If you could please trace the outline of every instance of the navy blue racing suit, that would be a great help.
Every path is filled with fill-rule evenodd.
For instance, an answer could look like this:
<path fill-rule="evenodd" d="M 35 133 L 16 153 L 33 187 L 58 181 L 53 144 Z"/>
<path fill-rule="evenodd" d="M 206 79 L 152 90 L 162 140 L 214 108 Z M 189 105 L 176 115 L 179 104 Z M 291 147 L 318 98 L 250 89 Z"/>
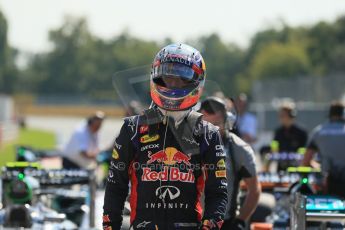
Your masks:
<path fill-rule="evenodd" d="M 227 202 L 227 186 L 224 149 L 217 127 L 198 118 L 192 125 L 189 118 L 195 112 L 191 112 L 176 129 L 173 119 L 155 118 L 155 122 L 150 122 L 145 115 L 135 116 L 126 118 L 119 134 L 115 141 L 113 152 L 106 188 L 104 202 L 103 229 L 120 229 L 122 222 L 122 214 L 124 203 L 129 191 L 129 180 L 131 184 L 130 200 L 131 210 L 130 223 L 132 229 L 200 229 L 202 223 L 207 227 L 202 229 L 220 229 L 225 213 Z M 201 200 L 203 192 L 205 197 L 204 205 Z"/>

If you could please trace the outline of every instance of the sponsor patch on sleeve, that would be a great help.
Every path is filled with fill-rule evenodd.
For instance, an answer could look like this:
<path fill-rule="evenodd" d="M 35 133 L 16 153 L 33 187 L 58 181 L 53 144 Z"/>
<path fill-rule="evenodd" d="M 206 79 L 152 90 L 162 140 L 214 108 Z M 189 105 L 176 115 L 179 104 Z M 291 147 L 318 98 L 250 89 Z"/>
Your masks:
<path fill-rule="evenodd" d="M 226 155 L 226 153 L 224 152 L 216 152 L 216 156 L 219 157 L 225 157 Z"/>
<path fill-rule="evenodd" d="M 217 225 L 219 229 L 221 229 L 221 225 L 222 226 L 224 222 L 225 221 L 221 220 L 217 222 L 216 221 L 216 225 Z"/>
<path fill-rule="evenodd" d="M 217 167 L 220 168 L 225 168 L 226 167 L 224 159 L 222 159 L 217 162 Z"/>
<path fill-rule="evenodd" d="M 210 229 L 214 228 L 215 226 L 213 222 L 209 220 L 204 220 L 202 224 L 202 226 L 204 226 Z"/>
<path fill-rule="evenodd" d="M 103 222 L 107 223 L 111 222 L 110 221 L 109 215 L 103 215 Z"/>
<path fill-rule="evenodd" d="M 224 151 L 224 146 L 222 145 L 216 145 L 215 148 L 217 151 Z"/>
<path fill-rule="evenodd" d="M 217 178 L 224 177 L 225 179 L 226 175 L 226 170 L 217 170 L 219 171 L 215 171 L 215 174 Z"/>
<path fill-rule="evenodd" d="M 119 159 L 119 154 L 115 148 L 114 148 L 112 153 L 112 157 L 116 160 Z"/>

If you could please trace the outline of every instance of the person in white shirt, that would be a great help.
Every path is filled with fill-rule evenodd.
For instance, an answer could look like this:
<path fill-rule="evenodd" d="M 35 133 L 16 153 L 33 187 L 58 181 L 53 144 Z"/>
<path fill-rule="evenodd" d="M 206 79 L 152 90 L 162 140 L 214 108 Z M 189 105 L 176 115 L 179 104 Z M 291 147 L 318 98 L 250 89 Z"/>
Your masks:
<path fill-rule="evenodd" d="M 96 157 L 100 151 L 99 149 L 98 132 L 102 125 L 105 116 L 103 112 L 99 111 L 93 115 L 88 118 L 86 123 L 84 123 L 75 130 L 70 139 L 67 143 L 62 152 L 63 158 L 63 168 L 67 169 L 76 168 L 80 168 L 89 169 L 94 167 L 96 162 L 95 161 Z"/>
<path fill-rule="evenodd" d="M 235 102 L 236 108 L 238 113 L 237 122 L 237 127 L 241 138 L 246 142 L 250 144 L 252 144 L 256 141 L 257 137 L 257 119 L 255 115 L 247 111 L 247 102 L 248 102 L 246 94 L 241 93 L 236 99 Z"/>

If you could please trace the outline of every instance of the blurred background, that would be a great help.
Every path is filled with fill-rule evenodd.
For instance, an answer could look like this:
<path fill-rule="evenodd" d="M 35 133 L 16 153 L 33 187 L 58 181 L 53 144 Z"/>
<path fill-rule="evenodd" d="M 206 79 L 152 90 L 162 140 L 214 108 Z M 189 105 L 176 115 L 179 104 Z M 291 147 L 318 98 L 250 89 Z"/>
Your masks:
<path fill-rule="evenodd" d="M 248 1 L 218 1 L 216 5 L 209 2 L 183 1 L 173 1 L 170 6 L 162 6 L 160 1 L 151 0 L 139 3 L 104 1 L 100 4 L 90 0 L 62 1 L 33 0 L 27 3 L 17 0 L 1 0 L 0 5 L 0 101 L 1 111 L 0 116 L 1 128 L 0 143 L 18 138 L 19 133 L 13 122 L 24 121 L 29 127 L 42 128 L 59 132 L 57 141 L 61 144 L 68 138 L 68 132 L 52 127 L 60 121 L 64 123 L 67 116 L 83 118 L 97 110 L 101 110 L 111 117 L 120 117 L 124 115 L 124 103 L 114 89 L 112 79 L 114 73 L 136 67 L 150 64 L 156 52 L 163 46 L 172 42 L 186 42 L 200 49 L 207 63 L 207 78 L 215 83 L 220 90 L 228 97 L 235 97 L 241 92 L 248 93 L 250 100 L 250 110 L 257 114 L 260 132 L 269 131 L 278 124 L 275 105 L 280 98 L 291 98 L 296 102 L 299 113 L 298 120 L 309 130 L 325 119 L 325 108 L 331 100 L 344 98 L 345 44 L 345 2 L 340 0 L 322 1 L 293 1 L 277 2 L 273 0 L 266 0 L 258 2 Z M 136 94 L 148 98 L 147 91 L 143 88 L 134 90 Z M 115 135 L 116 131 L 114 125 L 109 135 Z M 72 125 L 76 122 L 71 118 Z"/>
<path fill-rule="evenodd" d="M 326 120 L 328 105 L 333 100 L 345 100 L 345 1 L 341 0 L 299 0 L 281 1 L 269 0 L 253 1 L 249 0 L 233 1 L 185 1 L 179 0 L 163 3 L 157 0 L 131 1 L 54 0 L 50 1 L 40 0 L 23 1 L 15 0 L 1 0 L 0 5 L 0 165 L 14 159 L 14 144 L 28 145 L 38 148 L 59 148 L 67 141 L 77 124 L 99 109 L 108 116 L 100 132 L 100 141 L 102 149 L 110 146 L 121 124 L 121 119 L 126 113 L 125 108 L 133 98 L 142 98 L 147 103 L 148 97 L 148 68 L 156 52 L 168 43 L 183 42 L 194 46 L 200 50 L 207 64 L 207 78 L 211 83 L 207 86 L 210 91 L 221 91 L 226 97 L 234 97 L 243 92 L 249 96 L 249 110 L 257 116 L 259 133 L 256 147 L 270 139 L 274 128 L 278 126 L 277 108 L 281 99 L 290 98 L 295 102 L 299 113 L 296 121 L 309 131 L 318 124 Z M 115 79 L 133 79 L 128 86 L 122 87 Z M 139 66 L 146 66 L 135 72 Z"/>

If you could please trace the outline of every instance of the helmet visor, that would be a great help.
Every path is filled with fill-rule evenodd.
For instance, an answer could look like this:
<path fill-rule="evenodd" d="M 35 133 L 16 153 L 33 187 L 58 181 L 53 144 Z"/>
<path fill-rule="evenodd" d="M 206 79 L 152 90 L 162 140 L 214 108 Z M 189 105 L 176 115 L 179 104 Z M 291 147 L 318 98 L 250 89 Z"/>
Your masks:
<path fill-rule="evenodd" d="M 162 95 L 168 98 L 172 98 L 176 99 L 185 97 L 186 96 L 192 92 L 195 88 L 183 88 L 179 89 L 175 88 L 176 89 L 170 89 L 163 86 L 157 85 L 157 91 Z"/>
<path fill-rule="evenodd" d="M 187 80 L 183 78 L 170 75 L 166 76 L 156 77 L 153 81 L 156 86 L 157 91 L 162 95 L 169 98 L 175 98 L 175 99 L 184 97 L 191 93 L 198 85 L 198 83 L 194 81 L 190 80 Z"/>
<path fill-rule="evenodd" d="M 184 64 L 176 63 L 171 63 L 167 62 L 169 63 L 163 63 L 153 68 L 153 78 L 165 76 L 171 76 L 180 77 L 186 80 L 196 81 L 199 80 L 200 74 L 199 74 L 195 71 L 193 67 L 188 66 Z M 194 67 L 197 68 L 199 67 Z"/>

